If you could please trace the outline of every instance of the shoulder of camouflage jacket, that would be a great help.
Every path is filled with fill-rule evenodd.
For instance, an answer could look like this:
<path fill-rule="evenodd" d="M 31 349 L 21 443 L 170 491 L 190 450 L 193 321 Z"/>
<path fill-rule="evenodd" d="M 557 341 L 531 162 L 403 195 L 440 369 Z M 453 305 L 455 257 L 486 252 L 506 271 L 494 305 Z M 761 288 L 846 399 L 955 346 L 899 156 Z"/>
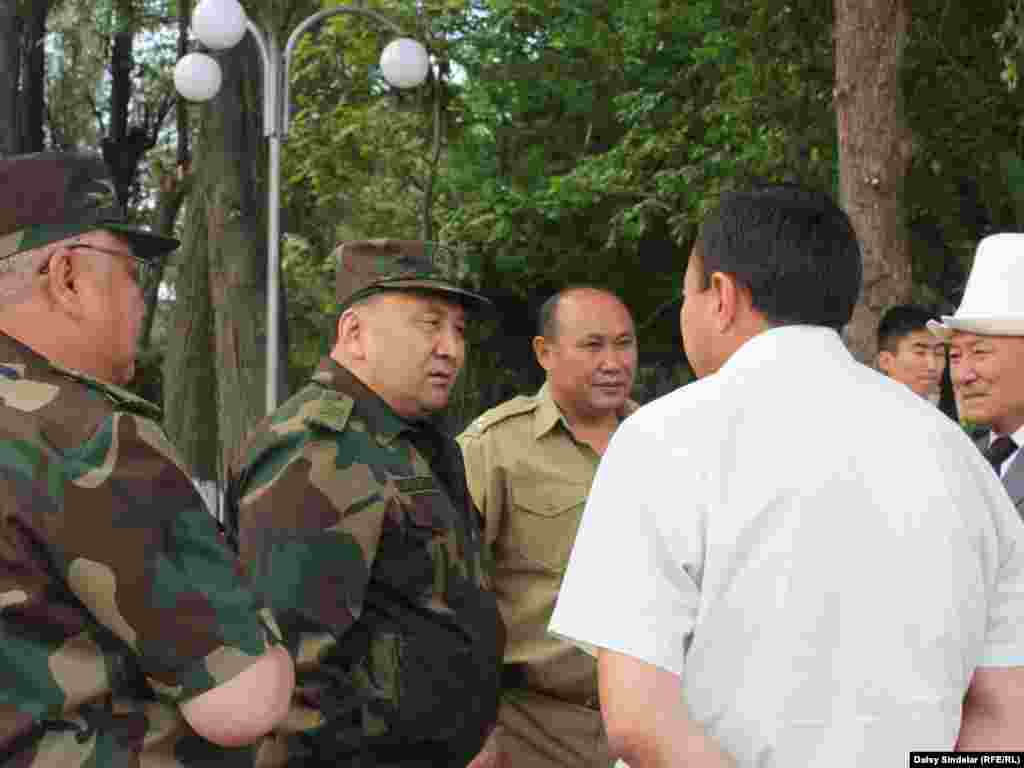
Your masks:
<path fill-rule="evenodd" d="M 481 436 L 493 427 L 514 417 L 534 412 L 540 403 L 540 399 L 535 395 L 519 395 L 486 411 L 474 420 L 464 431 L 460 437 L 472 438 Z"/>
<path fill-rule="evenodd" d="M 123 388 L 94 378 L 74 369 L 70 369 L 51 363 L 51 367 L 58 373 L 79 383 L 105 397 L 113 405 L 116 410 L 131 412 L 159 422 L 162 417 L 162 411 L 159 406 Z"/>
<path fill-rule="evenodd" d="M 340 433 L 346 430 L 354 405 L 354 398 L 312 382 L 298 392 L 258 425 L 246 440 L 236 462 L 236 473 L 240 473 L 260 460 L 268 452 L 278 450 L 295 441 L 296 437 L 304 434 L 313 429 Z"/>
<path fill-rule="evenodd" d="M 83 373 L 48 363 L 43 367 L 27 365 L 25 361 L 16 359 L 0 360 L 0 401 L 7 410 L 0 410 L 0 423 L 13 428 L 12 418 L 18 419 L 17 414 L 34 417 L 31 422 L 40 425 L 45 436 L 54 446 L 65 448 L 78 445 L 93 436 L 100 424 L 113 413 L 129 413 L 159 425 L 160 408 L 124 389 L 95 379 Z"/>

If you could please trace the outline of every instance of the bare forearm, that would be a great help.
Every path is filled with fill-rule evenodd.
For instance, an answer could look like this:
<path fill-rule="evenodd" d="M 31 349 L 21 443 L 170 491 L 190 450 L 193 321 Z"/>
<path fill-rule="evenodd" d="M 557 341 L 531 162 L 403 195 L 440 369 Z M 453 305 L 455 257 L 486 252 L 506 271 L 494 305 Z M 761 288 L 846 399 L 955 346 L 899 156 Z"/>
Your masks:
<path fill-rule="evenodd" d="M 631 768 L 730 768 L 736 764 L 691 717 L 685 701 L 679 676 L 624 654 L 599 649 L 598 662 L 602 712 L 612 754 L 625 760 Z"/>
<path fill-rule="evenodd" d="M 623 741 L 620 757 L 632 768 L 678 768 L 684 766 L 688 768 L 735 768 L 736 764 L 711 738 L 689 720 L 683 722 L 660 719 L 657 728 L 637 733 Z"/>
<path fill-rule="evenodd" d="M 987 708 L 965 703 L 961 727 L 956 747 L 957 751 L 971 751 L 1001 749 L 1020 749 L 1022 744 L 1021 722 L 994 708 Z"/>

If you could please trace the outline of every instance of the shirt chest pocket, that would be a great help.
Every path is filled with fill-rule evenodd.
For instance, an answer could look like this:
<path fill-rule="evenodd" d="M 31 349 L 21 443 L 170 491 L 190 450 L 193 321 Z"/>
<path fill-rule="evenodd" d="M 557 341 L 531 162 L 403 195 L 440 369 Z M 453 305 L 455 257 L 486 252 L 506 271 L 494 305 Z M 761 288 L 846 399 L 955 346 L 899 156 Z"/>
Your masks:
<path fill-rule="evenodd" d="M 579 524 L 586 499 L 586 488 L 580 485 L 564 483 L 548 483 L 528 484 L 524 482 L 513 486 L 511 507 L 507 521 L 507 540 L 509 548 L 524 559 L 549 571 L 561 573 L 565 570 Z"/>

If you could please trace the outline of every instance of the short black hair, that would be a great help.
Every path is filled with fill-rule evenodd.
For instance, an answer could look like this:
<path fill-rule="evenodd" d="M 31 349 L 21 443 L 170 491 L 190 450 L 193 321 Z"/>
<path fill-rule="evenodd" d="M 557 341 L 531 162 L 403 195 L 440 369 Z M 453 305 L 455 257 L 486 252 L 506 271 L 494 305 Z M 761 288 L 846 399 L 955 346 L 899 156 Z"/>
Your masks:
<path fill-rule="evenodd" d="M 543 302 L 538 311 L 537 330 L 537 335 L 550 339 L 554 337 L 557 330 L 557 319 L 556 317 L 558 305 L 565 293 L 565 289 L 552 295 Z"/>
<path fill-rule="evenodd" d="M 699 233 L 697 251 L 703 264 L 705 286 L 715 271 L 733 275 L 751 291 L 753 307 L 763 313 L 771 325 L 809 324 L 826 326 L 839 330 L 849 322 L 861 290 L 863 268 L 860 248 L 850 220 L 828 195 L 794 184 L 777 184 L 723 194 L 718 209 L 704 220 Z"/>
<path fill-rule="evenodd" d="M 922 306 L 906 304 L 891 307 L 884 313 L 879 324 L 876 337 L 878 350 L 896 353 L 899 342 L 911 333 L 927 329 L 928 320 L 934 319 L 935 315 Z"/>
<path fill-rule="evenodd" d="M 545 300 L 538 311 L 537 334 L 550 340 L 555 338 L 558 331 L 557 312 L 562 299 L 571 293 L 584 290 L 595 291 L 613 297 L 625 305 L 621 298 L 613 290 L 597 285 L 580 283 L 570 285 L 560 290 Z"/>

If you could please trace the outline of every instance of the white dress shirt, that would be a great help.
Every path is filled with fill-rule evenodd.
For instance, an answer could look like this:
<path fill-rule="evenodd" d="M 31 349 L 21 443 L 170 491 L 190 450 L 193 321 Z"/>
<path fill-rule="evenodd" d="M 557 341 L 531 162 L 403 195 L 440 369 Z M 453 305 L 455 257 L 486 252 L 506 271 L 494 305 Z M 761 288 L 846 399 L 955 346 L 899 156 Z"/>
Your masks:
<path fill-rule="evenodd" d="M 617 430 L 598 469 L 550 627 L 562 636 L 617 651 L 681 675 L 689 712 L 741 767 L 905 766 L 910 750 L 951 750 L 958 736 L 963 696 L 977 665 L 1024 665 L 1024 526 L 988 464 L 959 427 L 906 387 L 854 361 L 834 330 L 792 325 L 762 333 L 743 345 L 718 373 L 675 391 L 640 409 Z"/>

